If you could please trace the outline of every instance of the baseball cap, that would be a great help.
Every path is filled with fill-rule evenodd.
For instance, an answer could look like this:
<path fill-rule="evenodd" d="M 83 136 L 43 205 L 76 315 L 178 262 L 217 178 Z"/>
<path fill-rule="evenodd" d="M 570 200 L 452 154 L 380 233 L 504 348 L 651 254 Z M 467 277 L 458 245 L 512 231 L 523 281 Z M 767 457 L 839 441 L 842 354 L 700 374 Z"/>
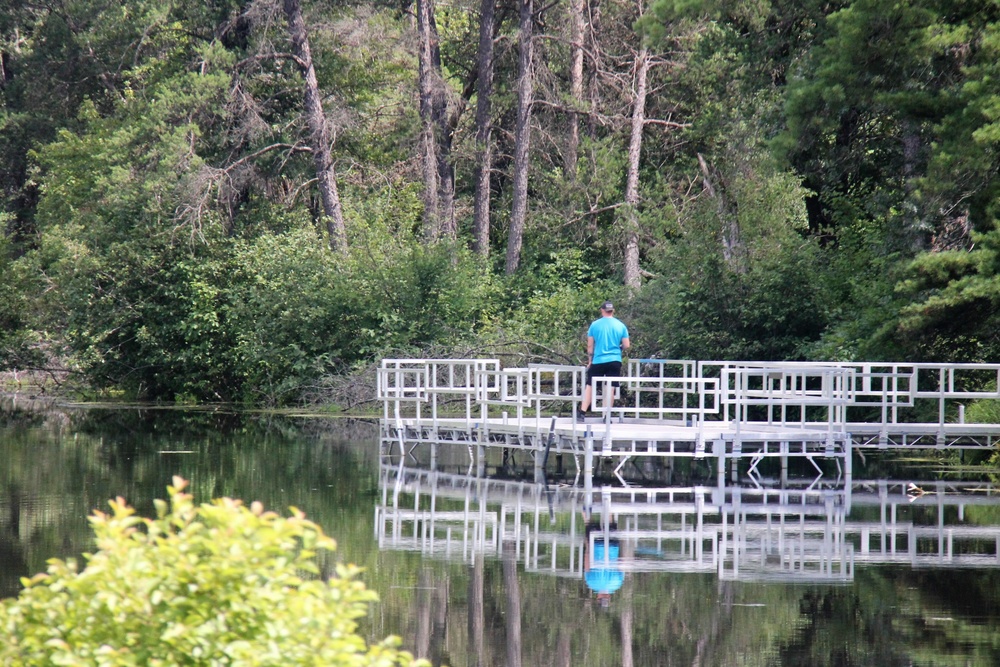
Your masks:
<path fill-rule="evenodd" d="M 601 306 L 601 310 L 608 311 L 612 311 L 614 310 L 614 306 L 612 302 L 610 301 L 605 301 Z"/>

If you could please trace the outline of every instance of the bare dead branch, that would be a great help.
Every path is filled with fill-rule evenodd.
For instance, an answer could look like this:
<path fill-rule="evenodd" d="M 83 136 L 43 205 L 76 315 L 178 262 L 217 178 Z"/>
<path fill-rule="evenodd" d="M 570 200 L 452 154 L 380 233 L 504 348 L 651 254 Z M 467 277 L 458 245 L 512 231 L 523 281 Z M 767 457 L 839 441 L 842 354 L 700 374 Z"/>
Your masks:
<path fill-rule="evenodd" d="M 228 165 L 221 171 L 228 172 L 245 163 L 256 158 L 273 151 L 284 149 L 288 150 L 290 154 L 299 153 L 313 153 L 310 147 L 297 144 L 276 143 L 264 147 L 239 159 Z"/>
<path fill-rule="evenodd" d="M 646 118 L 643 122 L 647 125 L 658 125 L 678 129 L 691 127 L 691 123 L 680 123 L 668 120 Z"/>
<path fill-rule="evenodd" d="M 559 228 L 564 228 L 588 217 L 604 212 L 616 209 L 627 204 L 624 202 L 619 202 L 617 203 L 590 210 L 574 218 L 564 221 Z"/>

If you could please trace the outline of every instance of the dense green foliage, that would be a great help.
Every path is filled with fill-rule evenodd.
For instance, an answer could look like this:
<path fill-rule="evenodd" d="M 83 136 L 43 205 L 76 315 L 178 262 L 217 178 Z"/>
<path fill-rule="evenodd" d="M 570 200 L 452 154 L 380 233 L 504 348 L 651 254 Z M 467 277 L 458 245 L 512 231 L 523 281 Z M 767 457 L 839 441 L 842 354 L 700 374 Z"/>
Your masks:
<path fill-rule="evenodd" d="M 8 242 L 6 238 L 0 238 L 0 312 L 0 367 L 22 368 L 27 367 L 37 367 L 42 361 L 32 349 L 29 322 L 28 294 L 26 290 L 20 289 L 14 276 L 15 270 L 12 262 L 8 255 Z"/>
<path fill-rule="evenodd" d="M 512 194 L 517 62 L 517 6 L 497 0 L 489 253 L 472 254 L 478 3 L 435 7 L 449 119 L 457 234 L 429 237 L 424 206 L 416 39 L 411 7 L 359 2 L 303 5 L 346 220 L 347 251 L 330 251 L 303 109 L 303 87 L 279 2 L 252 0 L 0 3 L 0 5 L 0 150 L 4 233 L 0 249 L 0 368 L 65 368 L 94 386 L 145 398 L 286 403 L 317 396 L 315 388 L 382 355 L 453 348 L 501 354 L 515 341 L 530 341 L 532 354 L 580 363 L 582 333 L 602 299 L 618 300 L 638 354 L 706 358 L 985 360 L 1000 356 L 997 321 L 1000 287 L 995 279 L 1000 192 L 1000 91 L 1000 2 L 943 0 L 806 2 L 601 2 L 600 20 L 585 33 L 583 78 L 574 90 L 570 5 L 549 5 L 537 16 L 528 217 L 519 272 L 502 275 Z M 652 57 L 639 162 L 628 163 L 636 65 L 644 44 Z M 642 286 L 622 288 L 629 225 L 637 225 Z M 638 205 L 623 206 L 630 168 L 638 180 Z"/>
<path fill-rule="evenodd" d="M 77 665 L 320 665 L 388 667 L 414 663 L 409 655 L 396 650 L 392 641 L 369 647 L 357 633 L 357 621 L 376 597 L 356 580 L 357 568 L 337 564 L 335 578 L 320 579 L 317 552 L 334 550 L 335 542 L 297 510 L 288 518 L 264 511 L 259 502 L 248 508 L 239 501 L 225 498 L 197 506 L 183 490 L 187 482 L 175 477 L 168 501 L 156 501 L 156 519 L 142 519 L 120 498 L 111 502 L 111 514 L 97 512 L 91 517 L 97 548 L 79 572 L 74 561 L 51 560 L 47 571 L 28 580 L 20 596 L 0 603 L 0 625 L 6 638 L 0 652 L 4 665 L 70 664 Z"/>

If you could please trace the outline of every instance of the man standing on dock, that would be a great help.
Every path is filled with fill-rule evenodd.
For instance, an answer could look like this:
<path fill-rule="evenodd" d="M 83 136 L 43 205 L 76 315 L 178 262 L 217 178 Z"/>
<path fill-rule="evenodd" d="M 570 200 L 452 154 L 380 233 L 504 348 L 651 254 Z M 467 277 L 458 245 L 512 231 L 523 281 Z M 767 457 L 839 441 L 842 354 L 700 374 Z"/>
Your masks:
<path fill-rule="evenodd" d="M 607 300 L 600 307 L 602 317 L 597 319 L 590 325 L 587 336 L 587 345 L 588 361 L 583 398 L 580 407 L 579 419 L 584 419 L 591 405 L 593 394 L 593 377 L 613 377 L 621 375 L 622 365 L 622 352 L 630 347 L 629 333 L 624 323 L 614 317 L 614 304 Z"/>

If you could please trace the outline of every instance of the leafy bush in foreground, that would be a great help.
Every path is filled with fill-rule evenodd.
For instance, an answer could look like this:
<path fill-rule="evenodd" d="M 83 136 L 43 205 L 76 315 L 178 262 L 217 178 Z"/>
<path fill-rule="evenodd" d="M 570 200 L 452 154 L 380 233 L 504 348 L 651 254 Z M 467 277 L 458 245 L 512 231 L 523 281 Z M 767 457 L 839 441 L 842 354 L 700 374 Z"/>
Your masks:
<path fill-rule="evenodd" d="M 336 576 L 324 582 L 318 575 L 317 550 L 335 550 L 335 542 L 294 507 L 289 518 L 265 511 L 256 501 L 249 508 L 228 497 L 195 507 L 191 495 L 182 492 L 187 483 L 177 477 L 169 488 L 170 502 L 156 500 L 157 519 L 140 518 L 121 498 L 110 502 L 112 514 L 95 512 L 91 519 L 97 539 L 97 553 L 86 555 L 87 566 L 79 573 L 73 561 L 51 560 L 47 571 L 26 581 L 20 596 L 0 603 L 0 632 L 6 641 L 0 648 L 0 665 L 98 665 L 112 667 L 131 665 L 328 665 L 340 667 L 417 665 L 408 654 L 397 650 L 392 639 L 370 648 L 356 632 L 358 620 L 376 596 L 356 579 L 357 567 L 337 565 Z"/>

